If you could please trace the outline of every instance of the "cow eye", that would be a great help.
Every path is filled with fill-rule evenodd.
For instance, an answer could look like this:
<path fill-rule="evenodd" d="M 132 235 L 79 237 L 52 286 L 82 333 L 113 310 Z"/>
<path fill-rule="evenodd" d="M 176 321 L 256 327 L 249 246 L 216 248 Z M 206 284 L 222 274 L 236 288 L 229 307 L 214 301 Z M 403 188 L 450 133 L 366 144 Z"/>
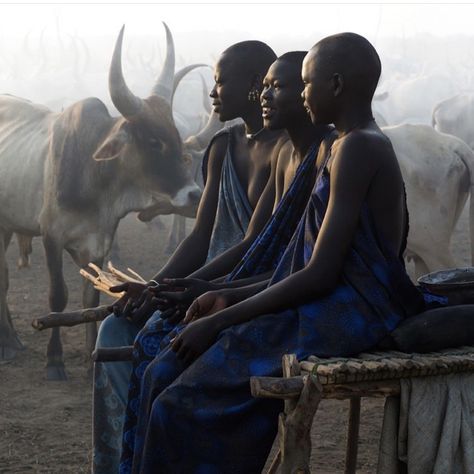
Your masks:
<path fill-rule="evenodd" d="M 163 143 L 159 140 L 154 138 L 150 138 L 149 140 L 149 144 L 152 149 L 161 151 L 163 148 Z"/>

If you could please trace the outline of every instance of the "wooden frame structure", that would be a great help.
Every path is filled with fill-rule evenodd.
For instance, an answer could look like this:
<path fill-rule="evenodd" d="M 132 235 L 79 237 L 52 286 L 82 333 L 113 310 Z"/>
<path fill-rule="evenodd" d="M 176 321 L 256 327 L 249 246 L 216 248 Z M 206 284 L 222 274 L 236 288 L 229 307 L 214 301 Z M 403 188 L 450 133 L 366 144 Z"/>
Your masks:
<path fill-rule="evenodd" d="M 346 453 L 345 474 L 355 474 L 356 470 L 361 401 L 361 397 L 398 397 L 400 393 L 400 379 L 465 372 L 474 372 L 474 347 L 461 347 L 459 348 L 425 354 L 408 354 L 396 351 L 363 353 L 354 358 L 335 358 L 325 359 L 312 356 L 305 361 L 298 362 L 295 355 L 284 355 L 282 363 L 283 369 L 283 378 L 265 377 L 252 377 L 250 382 L 252 395 L 256 397 L 277 398 L 285 400 L 284 412 L 280 414 L 278 431 L 279 451 L 266 474 L 275 474 L 280 467 L 281 474 L 310 474 L 311 441 L 310 435 L 313 419 L 321 399 L 350 399 L 350 406 Z"/>

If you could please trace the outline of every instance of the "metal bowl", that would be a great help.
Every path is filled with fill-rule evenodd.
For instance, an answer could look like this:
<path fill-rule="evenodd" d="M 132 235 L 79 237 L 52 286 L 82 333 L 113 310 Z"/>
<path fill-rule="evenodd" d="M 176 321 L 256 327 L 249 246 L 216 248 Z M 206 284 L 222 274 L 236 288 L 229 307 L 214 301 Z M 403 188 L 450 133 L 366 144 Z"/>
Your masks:
<path fill-rule="evenodd" d="M 461 268 L 454 268 L 437 271 L 422 276 L 417 279 L 418 283 L 432 293 L 448 297 L 450 304 L 462 304 L 474 302 L 474 267 L 465 267 Z"/>

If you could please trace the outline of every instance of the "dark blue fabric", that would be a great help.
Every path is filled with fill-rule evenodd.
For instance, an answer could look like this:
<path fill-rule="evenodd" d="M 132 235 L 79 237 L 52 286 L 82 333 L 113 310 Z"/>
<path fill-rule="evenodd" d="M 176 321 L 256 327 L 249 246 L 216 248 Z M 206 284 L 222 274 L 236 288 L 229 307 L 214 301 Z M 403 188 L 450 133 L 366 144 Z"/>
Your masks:
<path fill-rule="evenodd" d="M 295 230 L 308 203 L 316 170 L 315 163 L 319 148 L 319 142 L 315 142 L 310 148 L 305 158 L 298 167 L 293 181 L 279 203 L 271 218 L 255 240 L 241 261 L 230 274 L 226 281 L 232 281 L 256 275 L 275 269 L 288 245 Z"/>
<path fill-rule="evenodd" d="M 392 254 L 377 237 L 368 207 L 364 203 L 359 223 L 338 284 L 332 292 L 309 303 L 274 314 L 263 315 L 243 324 L 231 327 L 221 332 L 216 342 L 189 367 L 185 368 L 166 344 L 144 372 L 138 415 L 137 436 L 133 470 L 144 473 L 260 473 L 277 430 L 277 415 L 283 406 L 277 401 L 255 399 L 251 396 L 249 382 L 251 376 L 281 376 L 281 356 L 286 353 L 295 353 L 300 360 L 312 354 L 320 356 L 348 356 L 371 349 L 403 319 L 424 309 L 423 297 L 410 280 L 398 255 Z M 317 179 L 306 211 L 275 273 L 270 285 L 303 268 L 309 261 L 327 208 L 329 193 L 329 176 L 325 169 Z"/>
<path fill-rule="evenodd" d="M 282 198 L 271 218 L 240 263 L 228 280 L 243 278 L 261 273 L 274 268 L 284 252 L 295 230 L 307 204 L 313 186 L 316 169 L 315 164 L 319 148 L 319 142 L 315 142 L 310 148 L 305 158 L 298 167 L 293 180 L 287 191 Z M 152 317 L 144 328 L 138 335 L 134 344 L 134 369 L 131 377 L 125 423 L 122 451 L 122 473 L 128 473 L 135 445 L 135 436 L 137 417 L 136 409 L 140 393 L 141 380 L 145 369 L 157 353 L 160 345 L 166 344 L 168 338 L 164 339 L 174 327 L 165 321 L 161 320 L 157 311 Z"/>

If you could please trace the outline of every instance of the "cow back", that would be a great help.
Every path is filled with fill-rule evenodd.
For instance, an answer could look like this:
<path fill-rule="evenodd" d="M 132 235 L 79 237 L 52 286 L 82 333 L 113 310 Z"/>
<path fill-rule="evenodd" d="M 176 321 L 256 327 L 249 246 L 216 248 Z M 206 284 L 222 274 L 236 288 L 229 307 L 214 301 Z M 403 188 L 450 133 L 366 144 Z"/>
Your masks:
<path fill-rule="evenodd" d="M 90 98 L 74 104 L 64 111 L 53 124 L 48 160 L 52 171 L 49 175 L 51 181 L 48 187 L 55 194 L 59 207 L 76 210 L 97 206 L 97 201 L 102 193 L 112 184 L 117 166 L 116 160 L 106 161 L 96 161 L 91 157 L 110 131 L 115 121 L 109 114 L 105 106 L 99 99 Z"/>

